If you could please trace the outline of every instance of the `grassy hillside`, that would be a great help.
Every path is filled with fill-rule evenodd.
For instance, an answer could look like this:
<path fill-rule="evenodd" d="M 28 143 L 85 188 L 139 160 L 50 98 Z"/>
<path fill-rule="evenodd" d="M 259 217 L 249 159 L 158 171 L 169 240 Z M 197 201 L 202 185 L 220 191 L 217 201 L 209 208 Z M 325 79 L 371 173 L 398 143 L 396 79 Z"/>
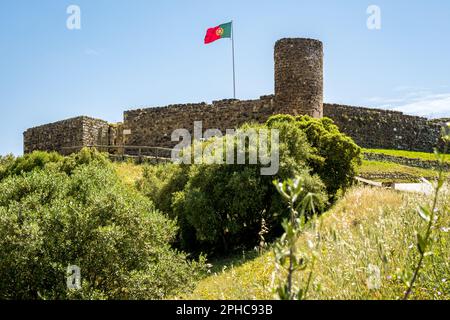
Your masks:
<path fill-rule="evenodd" d="M 434 179 L 437 177 L 437 172 L 434 170 L 407 166 L 389 162 L 373 161 L 363 160 L 362 166 L 359 169 L 358 174 L 363 176 L 367 176 L 385 174 L 388 176 L 393 176 L 397 175 L 402 176 L 402 178 L 392 179 L 386 179 L 391 181 L 395 180 L 395 182 L 405 182 L 414 181 L 421 178 Z M 376 180 L 385 180 L 383 179 L 373 179 Z"/>
<path fill-rule="evenodd" d="M 434 179 L 437 175 L 436 171 L 429 169 L 425 169 L 401 165 L 396 163 L 388 162 L 373 161 L 363 160 L 362 165 L 359 169 L 357 174 L 364 176 L 369 176 L 379 174 L 385 174 L 394 176 L 397 174 L 403 177 L 395 179 L 390 178 L 384 179 L 376 178 L 373 180 L 382 181 L 387 180 L 391 181 L 395 180 L 395 182 L 408 182 L 415 181 L 423 177 L 429 179 Z M 136 181 L 142 177 L 143 173 L 143 166 L 129 162 L 125 162 L 123 163 L 114 163 L 114 166 L 119 177 L 129 186 L 134 186 Z"/>
<path fill-rule="evenodd" d="M 418 152 L 413 151 L 397 150 L 375 149 L 363 149 L 364 154 L 365 153 L 369 153 L 384 154 L 389 156 L 400 157 L 408 158 L 413 159 L 419 159 L 425 161 L 434 161 L 436 160 L 436 156 L 432 153 Z M 446 162 L 450 163 L 450 155 L 446 155 Z"/>
<path fill-rule="evenodd" d="M 364 188 L 354 188 L 329 211 L 320 218 L 320 240 L 317 244 L 317 231 L 311 229 L 300 237 L 298 244 L 305 252 L 310 252 L 309 245 L 316 242 L 318 261 L 314 269 L 313 286 L 308 299 L 400 299 L 405 287 L 399 276 L 399 271 L 408 270 L 414 263 L 417 253 L 415 245 L 417 231 L 424 227 L 416 211 L 418 205 L 426 203 L 430 200 L 414 194 L 410 195 L 387 190 Z M 270 248 L 262 254 L 252 251 L 210 262 L 211 270 L 205 274 L 192 293 L 182 296 L 171 297 L 177 299 L 272 299 L 272 277 L 274 269 L 274 258 Z M 429 258 L 412 298 L 429 299 L 450 299 L 450 287 L 447 279 L 450 274 L 450 237 L 448 233 L 442 233 L 440 243 L 435 249 L 435 257 Z M 363 161 L 358 174 L 395 174 L 406 176 L 395 181 L 410 181 L 422 177 L 431 179 L 436 177 L 436 171 L 411 167 L 387 162 Z M 115 164 L 116 172 L 129 186 L 134 186 L 136 180 L 142 177 L 143 170 L 142 166 L 129 163 Z M 370 269 L 375 267 L 380 273 L 381 288 L 369 289 L 367 283 L 371 276 Z M 433 154 L 409 153 L 411 157 L 420 157 L 424 160 L 432 160 Z M 404 152 L 385 151 L 394 156 L 405 156 Z M 450 225 L 450 218 L 447 211 L 443 224 Z M 450 206 L 450 197 L 448 192 L 444 197 Z M 297 276 L 297 281 L 303 281 L 304 273 Z"/>
<path fill-rule="evenodd" d="M 419 203 L 425 203 L 429 201 L 416 195 L 408 195 L 386 190 L 363 188 L 355 188 L 348 193 L 335 207 L 320 219 L 320 232 L 309 230 L 299 240 L 299 247 L 308 252 L 308 243 L 317 242 L 320 234 L 317 252 L 318 260 L 314 269 L 313 288 L 308 299 L 398 299 L 404 292 L 404 284 L 397 277 L 398 271 L 408 269 L 412 264 L 415 253 L 415 231 L 423 225 L 415 210 Z M 242 256 L 225 266 L 221 266 L 222 270 L 211 274 L 200 281 L 193 293 L 182 298 L 195 299 L 265 299 L 272 298 L 270 287 L 273 264 L 272 254 L 271 251 L 242 263 Z M 450 269 L 449 233 L 441 233 L 441 245 L 434 247 L 435 256 L 428 260 L 413 297 L 427 299 L 450 299 L 450 286 L 447 280 Z M 379 269 L 381 285 L 379 289 L 369 290 L 367 283 L 371 276 L 369 269 L 372 265 Z M 443 224 L 450 224 L 448 211 Z M 448 192 L 443 198 L 450 204 L 450 198 Z M 301 274 L 297 280 L 305 281 Z"/>
<path fill-rule="evenodd" d="M 395 182 L 399 183 L 404 182 L 417 182 L 418 179 L 423 178 L 434 180 L 437 176 L 437 171 L 430 169 L 426 169 L 404 165 L 397 163 L 385 161 L 381 161 L 363 160 L 362 164 L 358 171 L 359 175 L 370 179 L 382 182 L 383 181 Z M 436 161 L 436 155 L 432 153 L 418 152 L 399 150 L 369 149 L 363 149 L 363 153 L 382 154 L 390 156 L 417 159 L 424 161 Z M 450 155 L 448 155 L 446 161 L 450 163 Z M 449 176 L 449 172 L 445 175 Z"/>

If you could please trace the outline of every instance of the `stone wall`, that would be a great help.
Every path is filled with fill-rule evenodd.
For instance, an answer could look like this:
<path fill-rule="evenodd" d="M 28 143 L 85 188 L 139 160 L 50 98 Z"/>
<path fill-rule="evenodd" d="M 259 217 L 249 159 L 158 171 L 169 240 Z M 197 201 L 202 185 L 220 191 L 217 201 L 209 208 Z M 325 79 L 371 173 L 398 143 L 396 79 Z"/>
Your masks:
<path fill-rule="evenodd" d="M 441 125 L 428 120 L 425 118 L 407 115 L 400 112 L 332 104 L 324 104 L 324 116 L 332 118 L 339 127 L 341 131 L 353 138 L 357 144 L 363 147 L 368 148 L 395 149 L 417 151 L 432 152 L 439 140 L 441 129 Z"/>
<path fill-rule="evenodd" d="M 359 174 L 359 176 L 365 179 L 379 181 L 379 180 L 398 181 L 419 182 L 419 178 L 425 178 L 431 180 L 433 180 L 435 177 L 419 177 L 412 175 L 404 173 L 396 172 L 371 172 L 367 173 L 363 173 Z"/>
<path fill-rule="evenodd" d="M 246 122 L 265 122 L 270 116 L 274 114 L 274 101 L 273 96 L 265 96 L 258 100 L 239 101 L 241 100 L 227 100 L 215 101 L 211 104 L 202 103 L 198 104 L 174 105 L 166 107 L 141 109 L 128 111 L 124 112 L 124 129 L 124 144 L 131 146 L 147 146 L 170 147 L 176 146 L 177 142 L 171 142 L 171 135 L 174 130 L 179 129 L 187 129 L 192 133 L 195 121 L 202 121 L 203 125 L 203 132 L 208 129 L 220 129 L 224 134 L 226 129 L 234 129 Z"/>
<path fill-rule="evenodd" d="M 171 133 L 177 129 L 186 129 L 192 132 L 195 121 L 203 121 L 203 132 L 208 129 L 220 129 L 224 134 L 226 129 L 233 129 L 247 122 L 254 122 L 263 123 L 272 115 L 280 112 L 274 95 L 262 97 L 258 100 L 226 100 L 216 101 L 211 104 L 202 103 L 133 110 L 124 112 L 124 124 L 109 125 L 106 121 L 85 117 L 79 117 L 29 129 L 24 134 L 24 152 L 28 153 L 35 150 L 56 151 L 66 154 L 77 150 L 66 148 L 91 145 L 171 147 L 175 146 L 178 142 L 171 142 Z M 324 104 L 324 116 L 332 118 L 342 131 L 354 139 L 357 144 L 366 148 L 399 149 L 417 151 L 431 152 L 439 139 L 441 124 L 419 117 L 405 115 L 399 112 L 331 104 Z M 109 151 L 120 152 L 119 148 Z"/>
<path fill-rule="evenodd" d="M 90 145 L 101 145 L 108 144 L 108 138 L 109 126 L 107 122 L 102 120 L 85 117 L 78 117 L 28 129 L 24 134 L 24 153 L 29 153 L 36 150 L 49 151 L 57 151 L 64 155 L 76 151 L 75 147 Z"/>
<path fill-rule="evenodd" d="M 264 122 L 272 115 L 280 112 L 274 96 L 265 96 L 258 100 L 241 101 L 237 100 L 227 100 L 217 101 L 210 104 L 203 103 L 199 104 L 175 105 L 164 107 L 133 110 L 124 112 L 124 130 L 132 134 L 125 136 L 124 144 L 134 146 L 149 146 L 172 147 L 178 143 L 171 141 L 171 133 L 176 129 L 187 129 L 192 132 L 194 121 L 203 121 L 203 131 L 207 129 L 220 129 L 224 134 L 226 129 L 233 129 L 246 122 Z M 400 112 L 331 104 L 324 104 L 324 116 L 332 118 L 342 131 L 354 139 L 357 144 L 366 148 L 398 149 L 431 152 L 439 139 L 441 126 L 424 118 L 406 115 Z"/>
<path fill-rule="evenodd" d="M 107 122 L 102 120 L 85 117 L 83 117 L 82 126 L 83 133 L 82 138 L 82 146 L 91 145 L 100 145 L 105 146 L 109 145 L 109 136 L 110 126 Z"/>

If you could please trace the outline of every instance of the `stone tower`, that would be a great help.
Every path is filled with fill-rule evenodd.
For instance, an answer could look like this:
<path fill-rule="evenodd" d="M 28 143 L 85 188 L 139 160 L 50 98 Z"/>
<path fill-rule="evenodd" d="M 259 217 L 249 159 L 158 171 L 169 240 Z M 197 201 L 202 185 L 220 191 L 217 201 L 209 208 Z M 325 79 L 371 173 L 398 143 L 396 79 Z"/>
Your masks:
<path fill-rule="evenodd" d="M 309 115 L 320 119 L 323 115 L 323 45 L 321 41 L 311 39 L 295 38 L 287 38 L 276 41 L 275 48 L 275 99 L 277 112 L 282 113 L 296 115 Z"/>

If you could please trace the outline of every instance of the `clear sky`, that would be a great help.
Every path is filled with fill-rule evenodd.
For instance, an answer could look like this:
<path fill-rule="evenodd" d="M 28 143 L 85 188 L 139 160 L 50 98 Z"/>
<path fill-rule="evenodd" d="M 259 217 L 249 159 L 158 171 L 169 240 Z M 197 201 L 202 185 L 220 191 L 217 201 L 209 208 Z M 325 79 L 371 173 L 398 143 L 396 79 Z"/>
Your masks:
<path fill-rule="evenodd" d="M 202 42 L 206 29 L 234 19 L 235 23 L 237 94 L 239 99 L 250 99 L 273 93 L 273 45 L 277 39 L 285 37 L 308 37 L 323 40 L 325 50 L 325 102 L 331 102 L 402 110 L 408 113 L 435 117 L 450 116 L 450 0 L 413 1 L 399 0 L 321 0 L 317 1 L 281 0 L 208 0 L 113 0 L 0 0 L 0 154 L 22 152 L 22 133 L 26 128 L 79 115 L 93 116 L 113 122 L 122 121 L 123 110 L 179 103 L 209 101 L 232 97 L 231 47 L 228 38 L 206 46 Z M 66 26 L 68 5 L 78 5 L 81 10 L 81 30 L 69 30 Z M 381 8 L 381 30 L 369 30 L 366 23 L 369 16 L 366 11 L 370 4 Z"/>

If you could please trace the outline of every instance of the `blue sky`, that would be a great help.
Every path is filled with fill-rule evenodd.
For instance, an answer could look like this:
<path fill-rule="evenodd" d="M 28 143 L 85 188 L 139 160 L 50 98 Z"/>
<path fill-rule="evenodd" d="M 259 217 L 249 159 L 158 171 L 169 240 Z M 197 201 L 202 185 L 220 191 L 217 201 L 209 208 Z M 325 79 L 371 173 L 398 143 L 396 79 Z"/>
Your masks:
<path fill-rule="evenodd" d="M 235 23 L 237 94 L 239 99 L 249 99 L 273 93 L 273 45 L 277 39 L 285 37 L 308 37 L 323 40 L 325 50 L 325 102 L 388 108 L 431 117 L 450 116 L 450 1 L 362 0 L 329 1 L 269 0 L 186 1 L 176 0 L 69 0 L 1 0 L 0 6 L 0 154 L 22 152 L 22 133 L 26 128 L 79 115 L 98 117 L 112 122 L 121 121 L 124 110 L 180 103 L 218 100 L 232 97 L 231 43 L 226 39 L 207 46 L 202 44 L 206 28 L 234 19 Z M 81 7 L 81 30 L 66 29 L 67 7 L 73 4 Z M 382 22 L 381 30 L 369 30 L 366 25 L 368 5 L 380 6 Z"/>

